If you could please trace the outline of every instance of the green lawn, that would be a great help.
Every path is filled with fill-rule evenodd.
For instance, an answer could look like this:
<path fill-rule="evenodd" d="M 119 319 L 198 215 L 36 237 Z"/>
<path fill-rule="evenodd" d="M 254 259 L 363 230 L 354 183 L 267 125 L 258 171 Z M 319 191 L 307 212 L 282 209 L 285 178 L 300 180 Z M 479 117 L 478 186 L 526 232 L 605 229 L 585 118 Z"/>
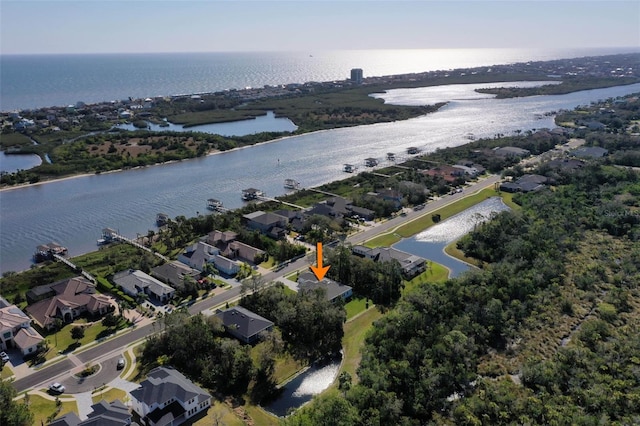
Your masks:
<path fill-rule="evenodd" d="M 344 327 L 343 347 L 344 355 L 341 371 L 346 371 L 351 375 L 354 383 L 357 381 L 356 371 L 361 359 L 361 350 L 367 333 L 374 321 L 382 317 L 382 313 L 374 307 L 370 307 L 367 311 L 347 322 Z"/>
<path fill-rule="evenodd" d="M 4 365 L 1 372 L 0 373 L 0 380 L 4 380 L 12 376 L 13 374 L 13 372 L 9 366 L 10 365 Z"/>
<path fill-rule="evenodd" d="M 428 261 L 428 270 L 408 281 L 405 281 L 405 287 L 402 294 L 406 294 L 412 291 L 421 284 L 428 283 L 443 283 L 448 279 L 449 271 L 446 267 L 438 263 Z"/>
<path fill-rule="evenodd" d="M 351 319 L 356 315 L 366 310 L 366 299 L 362 298 L 352 298 L 345 306 L 347 316 L 347 320 Z M 372 305 L 372 303 L 369 304 Z"/>
<path fill-rule="evenodd" d="M 79 341 L 80 347 L 96 340 L 101 337 L 112 335 L 107 333 L 107 328 L 102 325 L 100 321 L 96 321 L 91 325 L 87 325 L 88 323 L 86 319 L 75 319 L 74 323 L 65 325 L 60 331 L 51 334 L 46 337 L 52 347 L 46 357 L 48 360 L 58 355 L 58 351 L 66 351 L 76 349 L 76 341 L 71 338 L 71 329 L 77 324 L 85 326 L 85 336 Z"/>
<path fill-rule="evenodd" d="M 47 418 L 56 412 L 56 402 L 37 395 L 29 395 L 29 406 L 30 410 L 34 415 L 34 425 L 48 424 Z M 75 400 L 67 400 L 60 398 L 62 402 L 61 410 L 55 417 L 59 417 L 67 413 L 72 412 L 78 413 L 77 405 Z M 26 400 L 22 399 L 20 400 L 24 402 Z"/>
<path fill-rule="evenodd" d="M 410 237 L 430 227 L 435 224 L 432 218 L 434 215 L 439 214 L 442 221 L 475 205 L 490 197 L 503 195 L 491 188 L 485 188 L 479 192 L 468 196 L 441 208 L 433 212 L 429 213 L 398 227 L 390 232 L 379 236 L 366 242 L 365 245 L 369 247 L 387 247 L 392 245 L 404 238 Z"/>
<path fill-rule="evenodd" d="M 463 251 L 457 248 L 457 241 L 453 241 L 446 246 L 444 250 L 447 254 L 460 260 L 469 263 L 473 265 L 478 265 L 480 260 L 465 256 Z"/>

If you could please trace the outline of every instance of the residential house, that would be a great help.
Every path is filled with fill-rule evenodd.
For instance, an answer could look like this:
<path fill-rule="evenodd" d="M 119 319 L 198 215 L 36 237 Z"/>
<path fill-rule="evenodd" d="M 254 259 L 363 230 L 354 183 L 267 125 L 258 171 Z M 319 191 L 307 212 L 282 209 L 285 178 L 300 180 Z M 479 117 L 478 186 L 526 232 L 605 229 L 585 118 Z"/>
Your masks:
<path fill-rule="evenodd" d="M 38 344 L 44 340 L 35 330 L 31 325 L 31 319 L 21 310 L 17 306 L 10 304 L 0 296 L 0 350 L 4 351 L 12 347 L 16 347 L 20 349 L 21 353 L 25 356 L 37 351 Z"/>
<path fill-rule="evenodd" d="M 178 371 L 169 367 L 157 367 L 148 373 L 147 377 L 138 388 L 130 392 L 132 400 L 132 409 L 140 417 L 141 423 L 149 426 L 172 425 L 180 425 L 200 412 L 208 409 L 211 404 L 211 395 L 188 379 Z"/>
<path fill-rule="evenodd" d="M 286 234 L 286 229 L 288 221 L 286 217 L 270 212 L 257 211 L 243 216 L 247 227 L 251 229 L 257 230 L 264 234 L 277 239 L 284 237 Z"/>
<path fill-rule="evenodd" d="M 195 244 L 186 248 L 185 252 L 178 257 L 178 261 L 200 271 L 204 271 L 206 263 L 213 263 L 217 270 L 223 274 L 230 276 L 237 274 L 240 269 L 240 263 L 225 257 L 220 254 L 220 249 L 204 242 L 200 241 Z"/>
<path fill-rule="evenodd" d="M 604 157 L 608 154 L 608 150 L 604 148 L 600 147 L 580 147 L 570 152 L 570 156 L 571 155 L 575 157 L 588 158 L 600 158 Z"/>
<path fill-rule="evenodd" d="M 379 189 L 376 193 L 373 193 L 374 196 L 383 200 L 383 201 L 387 201 L 392 202 L 396 209 L 401 207 L 403 200 L 403 196 L 401 192 L 390 188 Z"/>
<path fill-rule="evenodd" d="M 205 242 L 219 249 L 221 254 L 225 257 L 233 260 L 238 259 L 253 264 L 260 263 L 266 254 L 263 250 L 254 247 L 244 243 L 237 241 L 237 233 L 230 231 L 223 231 L 214 230 L 208 234 Z"/>
<path fill-rule="evenodd" d="M 218 310 L 215 315 L 221 320 L 224 327 L 227 332 L 242 342 L 251 344 L 256 342 L 259 338 L 261 333 L 272 329 L 274 324 L 273 322 L 240 306 L 236 306 L 223 310 Z"/>
<path fill-rule="evenodd" d="M 311 272 L 308 271 L 300 274 L 297 281 L 299 290 L 303 292 L 308 291 L 313 291 L 316 289 L 321 289 L 325 292 L 327 300 L 333 302 L 339 299 L 347 300 L 352 296 L 353 292 L 351 287 L 325 277 L 322 280 L 318 281 L 315 275 Z"/>
<path fill-rule="evenodd" d="M 83 277 L 78 276 L 51 284 L 34 288 L 27 293 L 27 300 L 44 296 L 42 300 L 37 301 L 26 308 L 27 313 L 44 329 L 51 329 L 55 324 L 55 318 L 60 319 L 65 322 L 70 322 L 85 312 L 93 316 L 100 316 L 112 311 L 114 307 L 110 298 L 104 295 L 96 293 L 95 285 Z"/>
<path fill-rule="evenodd" d="M 132 416 L 128 409 L 119 399 L 109 403 L 104 400 L 101 401 L 91 406 L 92 411 L 88 414 L 88 418 L 83 421 L 73 412 L 68 413 L 50 423 L 49 426 L 121 426 L 132 425 Z"/>
<path fill-rule="evenodd" d="M 172 287 L 147 274 L 140 270 L 127 269 L 114 274 L 112 281 L 121 288 L 127 294 L 135 298 L 139 293 L 143 293 L 163 304 L 167 302 L 175 296 L 175 289 Z"/>
<path fill-rule="evenodd" d="M 365 246 L 357 245 L 352 247 L 352 253 L 358 256 L 368 258 L 376 262 L 386 262 L 394 260 L 398 262 L 401 266 L 403 275 L 406 279 L 410 279 L 418 275 L 426 270 L 426 259 L 421 257 L 392 248 L 386 247 L 369 248 Z"/>
<path fill-rule="evenodd" d="M 501 191 L 510 192 L 525 192 L 523 193 L 538 191 L 544 188 L 549 178 L 541 175 L 527 174 L 520 177 L 516 180 L 512 182 L 505 182 L 501 183 L 499 187 Z"/>
<path fill-rule="evenodd" d="M 425 176 L 439 177 L 443 179 L 447 182 L 452 183 L 456 181 L 456 179 L 460 178 L 464 176 L 464 171 L 458 168 L 453 167 L 448 165 L 441 165 L 422 172 Z"/>
<path fill-rule="evenodd" d="M 194 280 L 198 279 L 200 275 L 200 271 L 190 267 L 179 261 L 173 261 L 158 266 L 150 270 L 151 275 L 159 280 L 168 284 L 177 289 L 184 289 L 184 282 L 185 278 L 190 278 Z"/>
<path fill-rule="evenodd" d="M 508 146 L 503 147 L 497 147 L 493 149 L 494 154 L 503 157 L 514 157 L 523 158 L 527 157 L 531 154 L 529 150 L 516 147 Z"/>

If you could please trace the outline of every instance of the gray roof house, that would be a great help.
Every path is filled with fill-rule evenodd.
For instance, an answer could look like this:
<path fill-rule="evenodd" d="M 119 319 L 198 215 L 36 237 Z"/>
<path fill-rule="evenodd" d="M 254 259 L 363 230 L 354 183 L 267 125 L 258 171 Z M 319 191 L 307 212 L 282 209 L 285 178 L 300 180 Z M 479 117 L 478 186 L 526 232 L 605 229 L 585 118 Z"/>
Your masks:
<path fill-rule="evenodd" d="M 325 277 L 320 281 L 318 281 L 314 274 L 308 271 L 300 274 L 297 281 L 298 283 L 299 291 L 312 291 L 319 288 L 323 289 L 325 291 L 327 300 L 334 301 L 340 298 L 346 300 L 353 295 L 352 287 L 340 283 Z"/>
<path fill-rule="evenodd" d="M 570 155 L 577 157 L 586 158 L 600 158 L 604 157 L 608 154 L 608 150 L 604 148 L 600 147 L 592 146 L 594 147 L 581 147 L 574 150 L 570 152 Z"/>
<path fill-rule="evenodd" d="M 0 296 L 0 350 L 7 350 L 10 346 L 15 346 L 19 348 L 24 356 L 36 351 L 38 344 L 44 340 L 31 325 L 31 318 L 29 317 L 15 305 L 9 303 Z"/>
<path fill-rule="evenodd" d="M 132 425 L 132 416 L 127 407 L 121 401 L 116 400 L 109 404 L 104 400 L 103 400 L 91 406 L 92 412 L 88 414 L 88 418 L 83 421 L 73 412 L 68 413 L 50 423 L 49 426 L 113 426 Z"/>
<path fill-rule="evenodd" d="M 138 388 L 130 392 L 133 410 L 141 419 L 144 424 L 150 426 L 179 425 L 200 412 L 211 406 L 211 395 L 188 379 L 178 371 L 169 367 L 157 367 L 148 373 L 147 377 Z"/>
<path fill-rule="evenodd" d="M 503 147 L 498 147 L 493 149 L 494 153 L 499 156 L 508 157 L 527 157 L 531 154 L 529 150 L 516 147 L 508 146 Z"/>
<path fill-rule="evenodd" d="M 240 270 L 240 266 L 239 262 L 226 258 L 220 254 L 220 249 L 204 242 L 200 241 L 195 244 L 186 248 L 185 252 L 178 257 L 178 261 L 198 270 L 203 272 L 205 263 L 213 263 L 218 270 L 222 273 L 229 276 L 233 276 Z"/>
<path fill-rule="evenodd" d="M 200 271 L 190 267 L 179 261 L 173 261 L 157 266 L 151 270 L 151 275 L 156 278 L 164 282 L 169 284 L 175 288 L 184 288 L 184 281 L 185 277 L 190 277 L 195 280 L 200 275 Z"/>
<path fill-rule="evenodd" d="M 368 258 L 376 262 L 385 262 L 394 260 L 398 261 L 401 266 L 405 278 L 412 278 L 426 270 L 426 259 L 415 255 L 398 250 L 393 248 L 385 247 L 369 248 L 365 246 L 357 245 L 352 247 L 352 253 L 359 256 Z"/>
<path fill-rule="evenodd" d="M 129 269 L 114 274 L 113 278 L 113 282 L 122 288 L 124 292 L 134 297 L 139 293 L 144 293 L 154 298 L 162 303 L 166 303 L 174 296 L 175 292 L 174 288 L 154 278 L 140 270 Z"/>
<path fill-rule="evenodd" d="M 275 238 L 280 238 L 285 235 L 288 222 L 288 218 L 271 212 L 257 211 L 243 216 L 248 228 L 257 230 L 264 234 L 268 235 Z"/>
<path fill-rule="evenodd" d="M 273 322 L 240 306 L 236 306 L 223 310 L 218 310 L 214 316 L 220 318 L 226 331 L 244 343 L 253 343 L 257 341 L 261 332 L 271 330 L 274 324 Z"/>

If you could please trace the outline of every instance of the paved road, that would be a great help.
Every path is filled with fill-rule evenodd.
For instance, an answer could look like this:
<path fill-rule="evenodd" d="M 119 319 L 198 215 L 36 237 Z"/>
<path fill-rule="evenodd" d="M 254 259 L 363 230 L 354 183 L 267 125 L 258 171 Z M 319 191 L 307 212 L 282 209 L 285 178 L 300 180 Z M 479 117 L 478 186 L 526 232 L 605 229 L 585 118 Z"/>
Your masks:
<path fill-rule="evenodd" d="M 465 188 L 462 192 L 446 196 L 427 204 L 423 210 L 408 212 L 406 216 L 399 216 L 358 233 L 347 238 L 347 242 L 353 244 L 359 244 L 376 236 L 385 233 L 406 222 L 431 213 L 436 210 L 486 187 L 491 186 L 500 181 L 500 176 L 492 175 Z M 80 353 L 74 354 L 82 364 L 90 362 L 107 364 L 105 371 L 110 371 L 110 363 L 122 353 L 127 346 L 155 332 L 154 326 L 150 324 L 119 335 Z M 14 387 L 20 392 L 37 387 L 46 386 L 54 380 L 62 381 L 71 380 L 69 373 L 76 366 L 70 359 L 66 359 L 13 382 Z M 223 304 L 238 297 L 241 291 L 240 285 L 210 298 L 196 303 L 188 308 L 189 313 L 193 315 Z M 276 272 L 271 272 L 263 276 L 264 282 L 270 282 L 306 267 L 314 262 L 314 255 L 310 255 L 289 264 L 284 268 Z M 77 389 L 73 385 L 70 389 Z"/>

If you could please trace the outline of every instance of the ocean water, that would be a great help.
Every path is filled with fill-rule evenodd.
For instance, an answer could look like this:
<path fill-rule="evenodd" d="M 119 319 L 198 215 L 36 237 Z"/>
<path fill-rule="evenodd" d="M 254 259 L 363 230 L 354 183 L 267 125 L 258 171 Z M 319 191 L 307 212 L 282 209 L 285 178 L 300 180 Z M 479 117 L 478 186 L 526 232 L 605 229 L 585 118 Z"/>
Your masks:
<path fill-rule="evenodd" d="M 78 55 L 0 55 L 0 111 L 6 111 L 73 104 L 79 101 L 91 103 L 122 99 L 212 92 L 221 90 L 315 81 L 346 80 L 352 68 L 362 68 L 365 76 L 380 76 L 501 64 L 624 53 L 628 53 L 629 49 L 600 48 L 596 49 L 462 49 L 378 50 L 238 53 L 112 54 Z"/>

